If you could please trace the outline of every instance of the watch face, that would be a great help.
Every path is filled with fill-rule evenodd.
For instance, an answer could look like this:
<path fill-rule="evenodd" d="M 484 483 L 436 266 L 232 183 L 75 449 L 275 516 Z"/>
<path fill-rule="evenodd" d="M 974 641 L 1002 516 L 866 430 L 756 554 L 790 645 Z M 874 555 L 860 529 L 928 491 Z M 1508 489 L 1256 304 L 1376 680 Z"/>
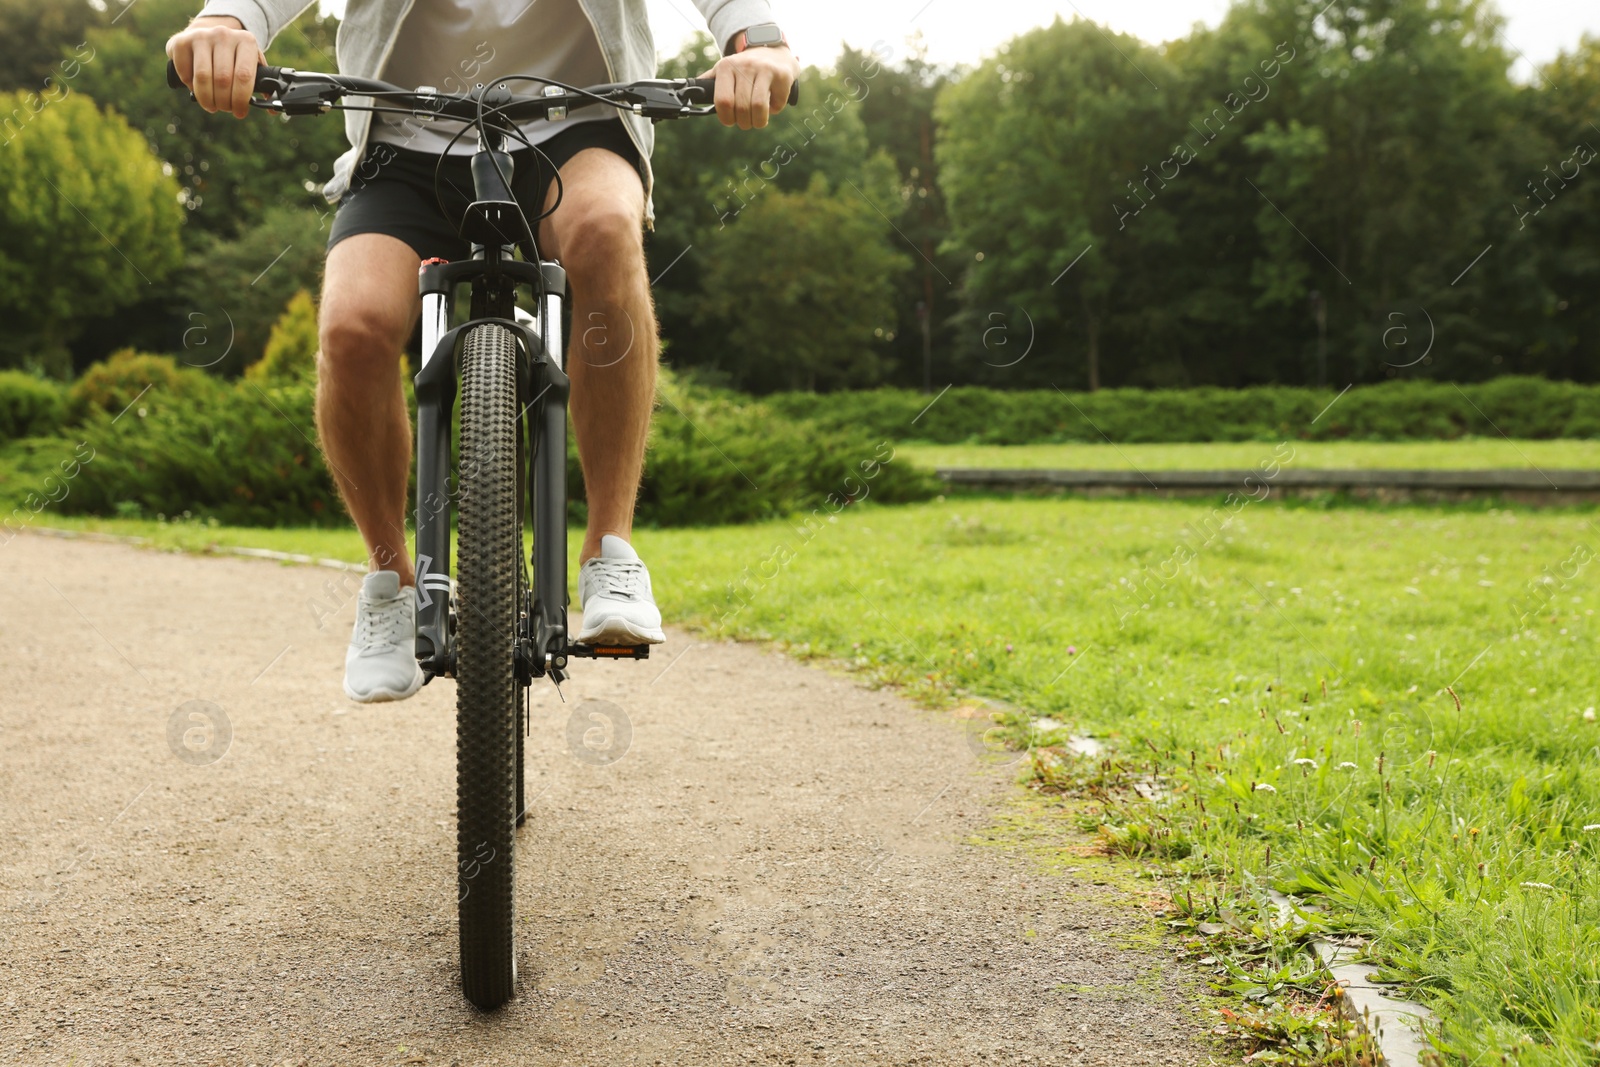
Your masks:
<path fill-rule="evenodd" d="M 783 40 L 783 36 L 779 27 L 773 23 L 767 23 L 748 28 L 746 32 L 746 44 L 751 47 L 774 46 L 781 44 Z"/>

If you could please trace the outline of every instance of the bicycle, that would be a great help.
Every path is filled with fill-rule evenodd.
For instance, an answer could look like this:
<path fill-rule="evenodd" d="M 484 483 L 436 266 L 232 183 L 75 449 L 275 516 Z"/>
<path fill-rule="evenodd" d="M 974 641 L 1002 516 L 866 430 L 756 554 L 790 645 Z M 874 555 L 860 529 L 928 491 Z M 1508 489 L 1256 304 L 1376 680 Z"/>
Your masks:
<path fill-rule="evenodd" d="M 567 277 L 558 262 L 541 260 L 533 228 L 511 191 L 512 159 L 505 146 L 522 136 L 515 123 L 537 118 L 559 121 L 580 108 L 607 105 L 659 121 L 713 113 L 714 78 L 654 80 L 580 88 L 516 75 L 452 95 L 426 87 L 409 90 L 380 81 L 261 65 L 251 105 L 289 117 L 357 109 L 461 120 L 478 133 L 478 148 L 470 161 L 475 195 L 458 228 L 473 250 L 470 260 L 425 262 L 418 273 L 422 310 L 422 367 L 415 377 L 417 403 L 417 656 L 426 678 L 453 677 L 457 680 L 457 879 L 462 990 L 470 1003 L 489 1011 L 513 997 L 516 988 L 514 839 L 525 820 L 524 765 L 531 684 L 542 676 L 560 684 L 574 658 L 646 659 L 650 646 L 585 646 L 568 641 L 566 407 L 569 388 L 561 336 Z M 449 489 L 452 412 L 460 393 L 460 457 L 454 494 Z M 457 284 L 471 285 L 470 321 L 450 329 Z M 451 495 L 459 499 L 459 565 L 450 578 Z M 544 85 L 539 96 L 516 96 L 503 86 L 518 79 Z M 525 553 L 523 520 L 532 504 L 532 550 Z M 526 285 L 536 315 L 518 305 L 518 285 Z M 374 105 L 339 105 L 346 95 L 370 97 Z M 168 85 L 185 88 L 169 60 Z"/>

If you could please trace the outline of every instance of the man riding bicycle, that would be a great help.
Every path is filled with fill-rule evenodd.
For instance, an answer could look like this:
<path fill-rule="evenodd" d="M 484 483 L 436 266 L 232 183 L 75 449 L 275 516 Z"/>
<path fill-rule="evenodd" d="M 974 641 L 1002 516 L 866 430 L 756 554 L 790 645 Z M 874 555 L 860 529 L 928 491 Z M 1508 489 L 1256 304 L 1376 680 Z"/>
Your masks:
<path fill-rule="evenodd" d="M 424 678 L 415 656 L 415 578 L 405 535 L 412 432 L 400 380 L 401 352 L 419 320 L 418 270 L 423 259 L 466 259 L 471 250 L 455 229 L 473 190 L 468 161 L 478 142 L 454 120 L 418 121 L 348 110 L 345 127 L 352 147 L 338 161 L 323 194 L 338 206 L 329 239 L 321 304 L 316 415 L 320 438 L 343 500 L 366 542 L 372 570 L 364 580 L 346 663 L 345 692 L 361 702 L 403 699 L 417 692 Z M 643 248 L 643 228 L 652 222 L 651 124 L 637 115 L 597 112 L 560 122 L 532 121 L 520 128 L 533 150 L 513 144 L 513 190 L 520 202 L 543 206 L 537 236 L 543 257 L 561 260 L 570 281 L 573 321 L 605 328 L 574 330 L 571 407 L 587 495 L 588 525 L 580 556 L 579 593 L 584 622 L 577 643 L 635 645 L 664 641 L 647 569 L 629 543 L 654 398 L 658 339 Z M 577 86 L 653 78 L 655 54 L 644 0 L 350 0 L 337 40 L 340 73 L 453 92 L 508 75 L 529 75 Z M 192 23 L 168 42 L 167 53 L 203 108 L 246 117 L 262 50 L 310 4 L 303 0 L 211 0 Z M 800 70 L 765 0 L 695 0 L 725 55 L 715 66 L 717 114 L 725 125 L 759 129 L 783 106 Z M 621 359 L 601 351 L 612 331 L 633 343 Z M 442 203 L 434 194 L 439 157 Z"/>

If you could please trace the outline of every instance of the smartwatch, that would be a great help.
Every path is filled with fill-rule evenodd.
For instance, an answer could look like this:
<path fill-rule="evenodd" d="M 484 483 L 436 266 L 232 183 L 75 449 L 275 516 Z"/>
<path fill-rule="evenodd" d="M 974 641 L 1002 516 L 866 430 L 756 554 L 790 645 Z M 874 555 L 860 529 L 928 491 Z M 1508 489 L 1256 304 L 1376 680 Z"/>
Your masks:
<path fill-rule="evenodd" d="M 755 47 L 781 47 L 785 45 L 786 41 L 783 33 L 777 24 L 769 22 L 752 26 L 744 30 L 744 45 L 739 51 Z"/>

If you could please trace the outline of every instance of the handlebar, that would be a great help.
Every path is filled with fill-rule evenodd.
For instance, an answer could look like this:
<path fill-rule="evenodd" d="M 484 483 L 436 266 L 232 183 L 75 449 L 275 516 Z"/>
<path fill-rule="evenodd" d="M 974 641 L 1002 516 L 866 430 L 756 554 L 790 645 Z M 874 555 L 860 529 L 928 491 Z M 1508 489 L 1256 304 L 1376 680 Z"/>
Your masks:
<path fill-rule="evenodd" d="M 540 96 L 518 96 L 499 86 L 478 87 L 469 93 L 441 93 L 431 90 L 411 90 L 373 79 L 302 71 L 262 64 L 256 70 L 254 89 L 266 99 L 252 100 L 252 105 L 287 115 L 319 114 L 332 109 L 335 101 L 347 95 L 369 96 L 382 105 L 429 115 L 473 122 L 481 117 L 509 122 L 564 118 L 569 111 L 605 104 L 658 121 L 714 112 L 715 78 L 652 80 L 594 86 L 577 92 L 549 85 Z M 185 89 L 174 63 L 168 59 L 166 73 L 169 88 Z M 787 102 L 792 106 L 799 103 L 799 85 L 793 84 Z"/>

